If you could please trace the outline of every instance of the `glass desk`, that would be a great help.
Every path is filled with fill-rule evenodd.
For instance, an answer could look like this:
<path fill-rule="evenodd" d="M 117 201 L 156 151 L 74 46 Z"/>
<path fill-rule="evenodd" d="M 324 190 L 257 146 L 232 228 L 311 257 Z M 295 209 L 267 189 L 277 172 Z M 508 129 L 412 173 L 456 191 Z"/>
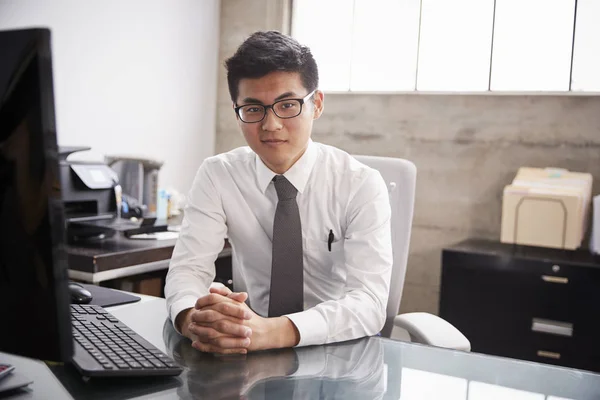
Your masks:
<path fill-rule="evenodd" d="M 164 336 L 169 350 L 177 362 L 186 367 L 183 378 L 186 382 L 176 391 L 181 398 L 200 398 L 227 399 L 231 398 L 264 399 L 383 399 L 421 400 L 434 399 L 470 400 L 513 399 L 525 400 L 600 399 L 600 375 L 581 371 L 472 353 L 466 353 L 373 337 L 339 344 L 256 353 L 245 356 L 217 357 L 200 353 L 190 347 L 188 339 L 180 338 L 170 325 L 165 325 Z"/>
<path fill-rule="evenodd" d="M 158 347 L 167 351 L 185 370 L 179 377 L 166 379 L 114 380 L 83 382 L 79 375 L 68 367 L 53 368 L 54 373 L 75 399 L 128 399 L 133 398 L 176 399 L 380 399 L 425 400 L 429 399 L 472 400 L 514 399 L 521 400 L 600 399 L 600 376 L 589 372 L 473 353 L 455 351 L 373 337 L 338 344 L 252 353 L 245 356 L 216 356 L 201 353 L 192 348 L 188 339 L 178 336 L 167 319 L 164 298 L 123 306 L 109 311 Z"/>

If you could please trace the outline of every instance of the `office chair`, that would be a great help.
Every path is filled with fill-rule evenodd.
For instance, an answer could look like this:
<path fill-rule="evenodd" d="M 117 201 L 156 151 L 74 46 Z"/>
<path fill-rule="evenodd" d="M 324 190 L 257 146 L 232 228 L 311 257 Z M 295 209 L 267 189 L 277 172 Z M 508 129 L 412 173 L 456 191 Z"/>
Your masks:
<path fill-rule="evenodd" d="M 414 206 L 416 179 L 416 168 L 413 163 L 405 159 L 385 157 L 354 155 L 358 161 L 380 172 L 388 188 L 392 210 L 391 223 L 393 254 L 393 263 L 390 290 L 386 312 L 386 322 L 381 334 L 392 339 L 400 339 L 409 335 L 410 341 L 435 346 L 470 351 L 470 343 L 467 338 L 448 322 L 432 314 L 417 312 L 398 315 L 403 289 L 406 271 L 410 240 Z"/>

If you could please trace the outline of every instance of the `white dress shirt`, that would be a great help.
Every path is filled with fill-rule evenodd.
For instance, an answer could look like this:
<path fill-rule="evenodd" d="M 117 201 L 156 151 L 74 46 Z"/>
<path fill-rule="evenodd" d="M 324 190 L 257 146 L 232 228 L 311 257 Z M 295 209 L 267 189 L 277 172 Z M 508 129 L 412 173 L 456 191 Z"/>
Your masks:
<path fill-rule="evenodd" d="M 385 322 L 392 263 L 390 220 L 391 212 L 387 188 L 379 172 L 362 164 L 342 150 L 310 141 L 306 152 L 284 175 L 298 191 L 297 198 L 303 238 L 304 294 L 304 311 L 287 315 L 300 332 L 300 346 L 342 341 L 379 333 Z M 189 194 L 179 237 L 172 256 L 165 288 L 168 311 L 173 322 L 180 312 L 195 305 L 196 299 L 207 294 L 216 274 L 214 264 L 227 236 L 233 250 L 232 271 L 234 290 L 249 292 L 248 305 L 258 314 L 266 317 L 268 313 L 271 271 L 273 222 L 278 199 L 272 180 L 275 175 L 248 146 L 206 159 L 200 167 Z M 329 252 L 327 238 L 331 229 L 334 239 Z"/>

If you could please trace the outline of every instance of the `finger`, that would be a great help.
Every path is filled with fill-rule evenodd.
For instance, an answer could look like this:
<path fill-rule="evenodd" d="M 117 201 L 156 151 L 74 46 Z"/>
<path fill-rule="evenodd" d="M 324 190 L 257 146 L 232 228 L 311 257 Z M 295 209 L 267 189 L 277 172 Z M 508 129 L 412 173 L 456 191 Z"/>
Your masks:
<path fill-rule="evenodd" d="M 212 287 L 209 289 L 210 293 L 218 294 L 222 295 L 239 302 L 244 302 L 248 299 L 248 294 L 245 292 L 233 292 L 227 287 L 222 287 L 218 286 L 220 287 Z"/>
<path fill-rule="evenodd" d="M 189 330 L 201 340 L 205 342 L 213 340 L 222 336 L 228 336 L 242 339 L 251 337 L 253 333 L 251 329 L 242 325 L 232 323 L 229 321 L 223 320 L 213 324 L 212 326 L 205 326 L 194 324 L 190 324 Z"/>
<path fill-rule="evenodd" d="M 201 297 L 196 301 L 195 308 L 200 309 L 207 306 L 224 302 L 235 302 L 235 301 L 225 296 L 215 293 L 211 293 L 211 294 Z"/>
<path fill-rule="evenodd" d="M 227 296 L 233 293 L 228 287 L 224 286 L 217 286 L 215 287 L 210 287 L 209 289 L 210 293 L 214 293 L 219 294 L 223 296 Z"/>
<path fill-rule="evenodd" d="M 220 320 L 227 320 L 240 325 L 243 325 L 244 321 L 243 319 L 227 316 L 216 310 L 208 308 L 210 309 L 196 310 L 191 315 L 191 322 L 202 325 L 210 325 Z"/>
<path fill-rule="evenodd" d="M 252 315 L 245 305 L 241 303 L 219 303 L 214 305 L 208 306 L 199 311 L 211 310 L 219 312 L 225 316 L 232 317 L 236 319 L 248 320 L 251 319 Z"/>
<path fill-rule="evenodd" d="M 210 344 L 204 343 L 195 340 L 192 344 L 193 347 L 200 351 L 208 353 L 227 354 L 247 354 L 247 348 L 226 348 L 228 349 L 219 348 Z"/>
<path fill-rule="evenodd" d="M 216 338 L 211 340 L 210 344 L 219 348 L 225 349 L 236 348 L 247 348 L 250 346 L 251 340 L 250 338 L 238 338 L 226 336 L 220 336 Z"/>
<path fill-rule="evenodd" d="M 233 292 L 226 297 L 228 297 L 241 303 L 244 303 L 248 298 L 248 294 L 245 292 Z"/>
<path fill-rule="evenodd" d="M 211 340 L 223 335 L 223 334 L 212 328 L 211 327 L 201 326 L 191 323 L 189 326 L 189 331 L 193 333 L 194 337 L 193 341 L 197 341 L 208 342 Z"/>

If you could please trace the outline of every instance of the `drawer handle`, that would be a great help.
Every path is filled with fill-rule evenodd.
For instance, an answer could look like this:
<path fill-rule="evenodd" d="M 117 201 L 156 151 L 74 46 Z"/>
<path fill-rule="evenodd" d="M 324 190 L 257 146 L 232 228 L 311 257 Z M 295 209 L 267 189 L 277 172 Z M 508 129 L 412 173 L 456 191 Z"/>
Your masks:
<path fill-rule="evenodd" d="M 568 278 L 564 277 L 551 276 L 547 275 L 542 275 L 542 280 L 546 281 L 544 282 L 555 283 L 564 284 L 568 284 Z"/>
<path fill-rule="evenodd" d="M 538 350 L 537 353 L 538 356 L 541 357 L 549 358 L 558 360 L 559 358 L 560 360 L 561 355 L 560 353 L 552 352 L 548 351 Z"/>
<path fill-rule="evenodd" d="M 549 320 L 538 318 L 534 318 L 532 321 L 531 331 L 550 334 L 561 336 L 570 337 L 574 336 L 573 335 L 573 324 L 564 322 Z"/>

